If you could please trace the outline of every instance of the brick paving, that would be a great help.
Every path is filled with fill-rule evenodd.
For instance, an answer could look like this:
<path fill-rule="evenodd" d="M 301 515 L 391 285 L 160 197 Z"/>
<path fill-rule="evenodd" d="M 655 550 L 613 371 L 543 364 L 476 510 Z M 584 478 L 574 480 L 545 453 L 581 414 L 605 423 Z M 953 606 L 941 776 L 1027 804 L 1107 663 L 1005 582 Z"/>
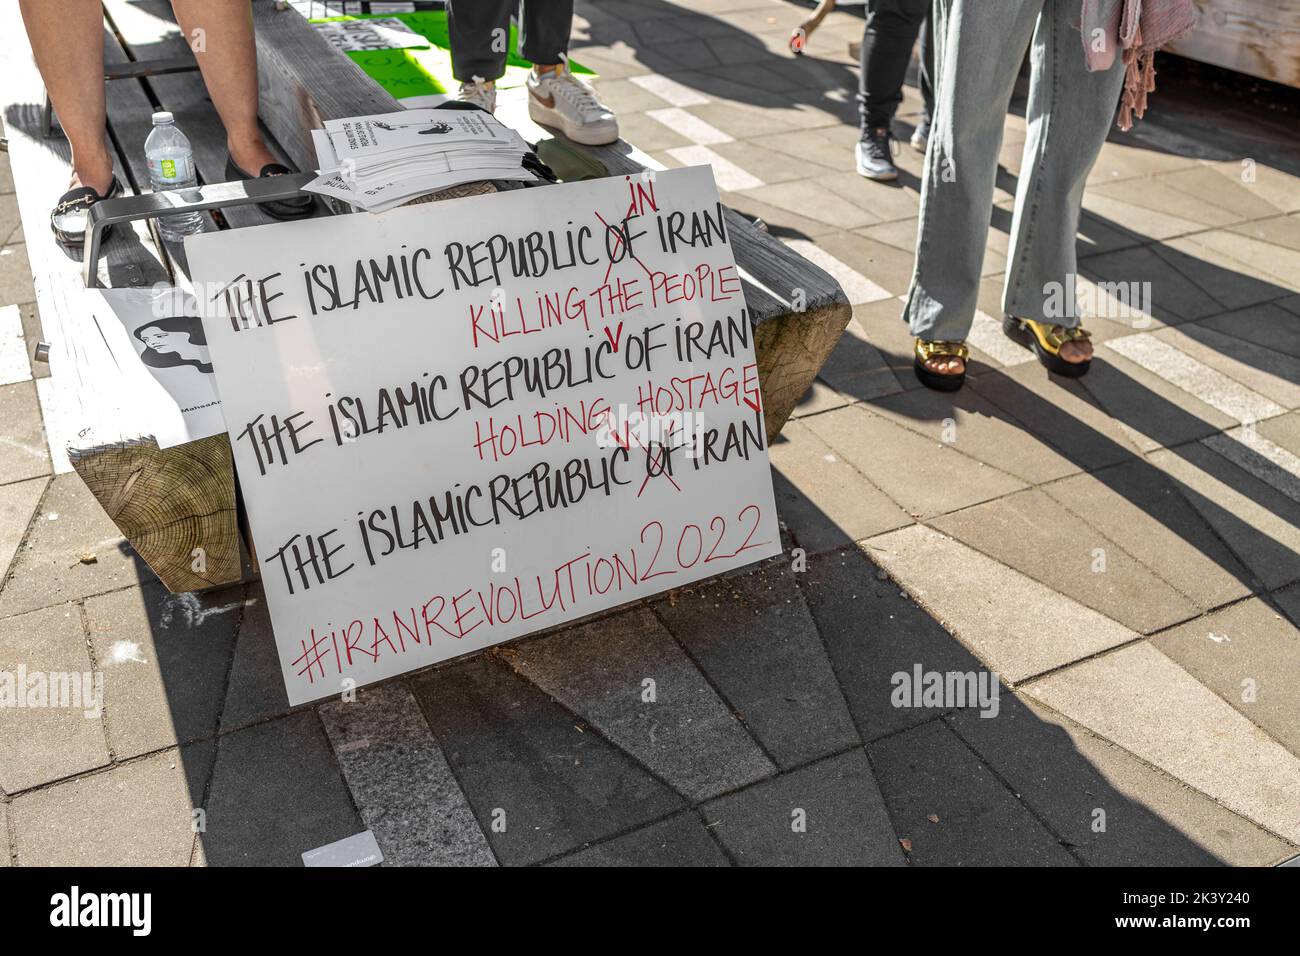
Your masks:
<path fill-rule="evenodd" d="M 0 395 L 0 669 L 100 673 L 103 711 L 0 708 L 0 863 L 297 864 L 303 852 L 370 828 L 391 864 L 961 864 L 1272 864 L 1297 854 L 1300 832 L 1300 382 L 1300 164 L 1225 103 L 1198 103 L 1162 87 L 1150 118 L 1130 135 L 1113 134 L 1091 176 L 1079 238 L 1081 285 L 1151 281 L 1151 298 L 1137 315 L 1090 320 L 1099 344 L 1093 371 L 1079 383 L 1054 380 L 998 333 L 1000 275 L 1025 129 L 1017 104 L 1008 117 L 968 387 L 953 397 L 919 390 L 899 313 L 910 270 L 921 156 L 902 147 L 899 185 L 869 184 L 851 171 L 857 69 L 846 52 L 862 21 L 833 13 L 798 60 L 784 46 L 802 8 L 773 0 L 580 2 L 574 57 L 599 71 L 601 96 L 618 111 L 625 137 L 665 166 L 712 162 L 726 201 L 836 275 L 854 304 L 854 322 L 770 455 L 789 554 L 760 566 L 603 617 L 361 690 L 358 701 L 288 708 L 258 584 L 193 596 L 167 595 L 45 438 L 56 429 L 46 366 L 27 362 L 40 332 L 8 165 L 0 162 L 0 304 Z M 966 674 L 998 698 L 898 703 L 895 674 Z M 920 101 L 910 85 L 895 128 L 909 135 Z"/>

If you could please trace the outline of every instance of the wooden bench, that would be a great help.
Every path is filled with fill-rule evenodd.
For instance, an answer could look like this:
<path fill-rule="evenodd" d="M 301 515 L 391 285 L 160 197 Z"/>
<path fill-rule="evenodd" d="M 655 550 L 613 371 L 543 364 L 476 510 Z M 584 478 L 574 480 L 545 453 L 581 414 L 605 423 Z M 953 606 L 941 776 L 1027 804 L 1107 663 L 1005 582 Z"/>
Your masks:
<path fill-rule="evenodd" d="M 241 529 L 237 487 L 228 437 L 221 435 L 162 450 L 151 435 L 118 435 L 110 424 L 94 420 L 93 396 L 73 395 L 68 413 L 85 422 L 68 441 L 67 458 L 143 560 L 171 591 L 191 591 L 231 583 L 253 573 Z M 769 436 L 775 437 L 829 355 L 852 314 L 837 281 L 743 217 L 729 210 L 729 228 L 752 320 Z M 402 106 L 319 35 L 297 10 L 270 0 L 254 0 L 262 120 L 279 150 L 299 170 L 317 166 L 309 133 L 326 119 L 394 111 Z M 42 327 L 51 343 L 54 378 L 93 380 L 92 366 L 105 360 L 79 337 L 84 331 L 60 290 L 80 280 L 75 263 L 63 262 L 43 223 L 49 207 L 66 186 L 68 153 L 62 138 L 40 142 L 42 92 L 33 66 L 25 67 L 21 85 L 5 93 L 15 172 L 29 236 Z M 108 61 L 182 56 L 186 45 L 172 21 L 167 0 L 105 0 Z M 224 178 L 224 136 L 196 73 L 150 77 L 149 89 L 192 139 L 201 182 L 220 183 Z M 160 247 L 143 223 L 115 231 L 96 270 L 102 284 L 145 286 L 186 277 L 180 250 Z M 114 142 L 121 144 L 119 176 L 135 190 L 148 182 L 142 149 L 153 107 L 139 83 L 110 84 L 109 123 Z M 577 147 L 534 128 L 540 154 L 569 179 L 640 172 L 655 162 L 624 142 L 598 149 Z M 267 221 L 254 206 L 220 209 L 213 228 L 241 227 Z M 477 183 L 436 194 L 416 201 L 493 191 L 491 183 Z M 0 24 L 21 31 L 18 15 L 11 9 Z M 31 63 L 19 32 L 16 55 Z"/>

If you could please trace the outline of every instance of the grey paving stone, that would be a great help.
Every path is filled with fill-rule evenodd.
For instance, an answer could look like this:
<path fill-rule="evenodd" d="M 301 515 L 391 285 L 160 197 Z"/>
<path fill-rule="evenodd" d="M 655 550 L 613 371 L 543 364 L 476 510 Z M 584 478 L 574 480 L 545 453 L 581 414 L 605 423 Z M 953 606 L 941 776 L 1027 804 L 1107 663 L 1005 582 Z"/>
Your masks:
<path fill-rule="evenodd" d="M 1127 627 L 931 528 L 915 525 L 865 542 L 876 561 L 965 646 L 1005 680 L 1014 683 L 1134 640 L 1138 636 Z"/>
<path fill-rule="evenodd" d="M 1104 144 L 1088 178 L 1088 186 L 1093 187 L 1108 182 L 1130 179 L 1195 167 L 1200 164 L 1196 159 L 1167 153 L 1135 145 L 1109 141 Z"/>
<path fill-rule="evenodd" d="M 64 474 L 52 479 L 39 514 L 34 521 L 26 544 L 19 549 L 11 567 L 11 575 L 0 594 L 0 617 L 57 604 L 135 584 L 143 580 L 157 581 L 152 572 L 139 560 L 77 474 Z M 94 563 L 82 563 L 82 555 L 95 555 Z"/>
<path fill-rule="evenodd" d="M 864 739 L 871 740 L 929 720 L 947 709 L 936 710 L 916 702 L 915 706 L 897 706 L 894 690 L 919 667 L 922 672 L 984 673 L 985 667 L 942 626 L 904 594 L 857 548 L 816 556 L 799 580 L 850 709 Z"/>
<path fill-rule="evenodd" d="M 1234 157 L 1209 165 L 1214 171 L 1255 194 L 1275 207 L 1291 212 L 1300 211 L 1300 184 L 1295 176 L 1280 168 L 1275 168 L 1262 162 L 1255 164 L 1253 170 L 1255 178 L 1253 182 L 1243 183 L 1243 164 L 1241 159 Z"/>
<path fill-rule="evenodd" d="M 1145 634 L 1194 617 L 1199 611 L 1195 604 L 1114 543 L 1042 490 L 1032 489 L 936 519 L 932 526 L 1028 576 L 1134 630 Z M 1097 573 L 1098 548 L 1104 552 L 1104 571 Z"/>
<path fill-rule="evenodd" d="M 19 796 L 13 804 L 17 862 L 23 866 L 189 866 L 201 816 L 195 817 L 212 766 L 213 743 L 204 742 L 117 765 L 107 770 Z"/>
<path fill-rule="evenodd" d="M 769 449 L 777 506 L 782 520 L 792 533 L 798 545 L 810 553 L 817 553 L 912 523 L 912 518 L 884 493 L 869 482 L 850 464 L 834 452 L 805 423 L 788 422 L 777 441 Z"/>
<path fill-rule="evenodd" d="M 966 866 L 1070 866 L 1077 862 L 1060 843 L 959 739 L 940 719 L 867 745 L 883 796 L 899 839 L 906 842 L 908 862 L 917 865 Z"/>
<path fill-rule="evenodd" d="M 965 388 L 955 393 L 943 393 L 926 389 L 878 398 L 871 402 L 872 411 L 923 437 L 948 446 L 1029 484 L 1037 484 L 1077 472 L 1082 467 L 1027 431 L 1014 414 L 995 406 L 973 391 Z"/>
<path fill-rule="evenodd" d="M 553 866 L 601 867 L 606 866 L 724 867 L 731 865 L 716 842 L 711 838 L 695 811 L 688 811 L 551 862 Z"/>
<path fill-rule="evenodd" d="M 1101 407 L 1079 382 L 1052 376 L 1037 361 L 1011 366 L 993 374 L 985 374 L 973 379 L 967 386 L 995 406 L 1008 412 L 1031 434 L 1054 449 L 1080 469 L 1093 470 L 1134 458 L 1136 450 L 1127 434 Z"/>
<path fill-rule="evenodd" d="M 538 862 L 622 832 L 682 808 L 684 800 L 523 679 L 485 654 L 448 667 L 438 668 L 415 680 L 413 690 L 498 859 L 510 865 Z"/>
<path fill-rule="evenodd" d="M 656 603 L 657 613 L 775 762 L 784 770 L 859 743 L 850 714 L 812 617 L 795 582 L 795 574 L 784 563 L 768 563 L 753 572 L 674 592 L 669 599 Z"/>
<path fill-rule="evenodd" d="M 378 841 L 387 865 L 493 866 L 497 863 L 480 828 L 414 698 L 404 684 L 392 683 L 361 690 L 353 702 L 334 701 L 317 708 L 336 754 L 346 782 L 363 819 Z"/>
<path fill-rule="evenodd" d="M 1128 435 L 1131 442 L 1144 454 L 1192 441 L 1238 424 L 1237 420 L 1208 405 L 1102 345 L 1095 354 L 1089 373 L 1081 380 L 1085 389 Z"/>
<path fill-rule="evenodd" d="M 0 867 L 7 867 L 12 865 L 8 823 L 8 804 L 0 801 Z"/>
<path fill-rule="evenodd" d="M 721 194 L 722 201 L 729 207 L 751 219 L 761 219 L 769 228 L 769 232 L 778 237 L 807 238 L 823 235 L 837 231 L 835 226 L 762 201 L 750 192 L 725 192 Z"/>
<path fill-rule="evenodd" d="M 1266 865 L 1286 856 L 1287 844 L 1251 823 L 1062 717 L 1007 693 L 996 718 L 986 719 L 968 711 L 953 715 L 951 726 L 996 774 L 1090 866 L 1145 866 Z"/>
<path fill-rule="evenodd" d="M 813 164 L 762 144 L 760 140 L 747 139 L 716 145 L 712 147 L 718 153 L 767 183 L 775 183 L 806 178 L 810 173 L 834 170 L 833 166 Z"/>
<path fill-rule="evenodd" d="M 1167 188 L 1160 192 L 1152 192 L 1149 180 L 1133 179 L 1119 182 L 1102 184 L 1088 188 L 1085 192 L 1083 202 L 1085 209 L 1117 227 L 1129 230 L 1149 240 L 1166 240 L 1179 235 L 1200 230 L 1216 224 L 1234 222 L 1236 217 L 1220 214 L 1205 215 L 1185 208 L 1175 209 L 1168 200 L 1171 195 L 1178 201 L 1179 194 Z"/>
<path fill-rule="evenodd" d="M 1251 475 L 1203 445 L 1195 443 L 1153 454 L 1148 460 L 1179 483 L 1184 495 L 1268 591 L 1300 579 L 1300 504 Z"/>
<path fill-rule="evenodd" d="M 1022 489 L 1026 485 L 1018 479 L 965 455 L 935 438 L 930 441 L 858 406 L 853 406 L 810 418 L 807 423 L 814 433 L 913 516 L 927 517 L 951 511 Z"/>
<path fill-rule="evenodd" d="M 0 706 L 0 777 L 0 789 L 10 794 L 108 764 L 110 756 L 106 746 L 101 710 L 94 688 L 94 670 L 86 646 L 79 609 L 74 605 L 65 605 L 0 620 L 0 678 L 15 696 L 22 692 L 24 706 Z M 57 682 L 57 702 L 49 690 L 51 678 Z M 90 701 L 85 699 L 86 678 L 90 680 Z M 39 689 L 46 688 L 43 703 Z"/>
<path fill-rule="evenodd" d="M 1044 486 L 1043 491 L 1105 535 L 1206 611 L 1250 594 L 1253 576 L 1184 497 L 1181 486 L 1167 474 L 1141 460 L 1077 476 Z"/>
<path fill-rule="evenodd" d="M 360 832 L 366 828 L 357 815 L 315 712 L 308 710 L 220 737 L 207 805 L 206 832 L 201 836 L 204 859 L 211 866 L 302 866 L 301 854 Z"/>
<path fill-rule="evenodd" d="M 259 582 L 249 586 L 243 615 L 238 630 L 225 700 L 221 713 L 221 731 L 225 732 L 286 713 L 290 710 L 264 593 Z"/>
<path fill-rule="evenodd" d="M 1200 325 L 1219 332 L 1226 336 L 1243 340 L 1264 348 L 1300 358 L 1300 324 L 1295 321 L 1295 313 L 1271 304 L 1264 304 L 1219 315 L 1203 320 Z"/>
<path fill-rule="evenodd" d="M 829 253 L 895 296 L 907 293 L 913 269 L 913 249 L 902 248 L 870 238 L 864 226 L 854 233 L 840 233 L 820 238 L 818 242 Z M 914 231 L 919 205 L 919 192 L 896 184 L 884 184 L 867 181 L 853 169 L 852 152 L 846 149 L 838 171 L 818 177 L 818 182 L 844 200 L 866 209 L 880 220 L 910 223 Z"/>
<path fill-rule="evenodd" d="M 2 586 L 11 562 L 31 523 L 48 482 L 44 477 L 0 486 L 0 588 Z"/>
<path fill-rule="evenodd" d="M 0 302 L 9 303 L 30 301 L 34 298 L 33 289 L 33 279 L 24 242 L 0 247 Z"/>
<path fill-rule="evenodd" d="M 702 810 L 705 822 L 738 864 L 754 866 L 889 866 L 904 864 L 901 851 L 869 762 L 860 747 L 829 758 L 706 804 Z"/>
<path fill-rule="evenodd" d="M 0 192 L 0 245 L 10 243 L 15 232 L 21 229 L 21 222 L 17 200 L 15 194 Z"/>
<path fill-rule="evenodd" d="M 605 80 L 599 83 L 599 94 L 601 101 L 607 105 L 618 114 L 624 115 L 647 110 L 661 108 L 671 105 L 658 95 L 638 85 L 631 79 L 621 78 Z"/>
<path fill-rule="evenodd" d="M 1282 414 L 1285 410 L 1275 402 L 1243 385 L 1238 381 L 1208 366 L 1154 334 L 1143 332 L 1108 341 L 1105 345 L 1107 350 L 1121 355 L 1226 415 L 1235 422 L 1257 421 Z"/>
<path fill-rule="evenodd" d="M 645 114 L 632 114 L 619 116 L 620 136 L 634 136 L 640 149 L 652 151 L 688 145 L 692 142 L 687 137 Z"/>
<path fill-rule="evenodd" d="M 105 718 L 110 745 L 119 760 L 212 735 L 216 730 L 233 651 L 235 630 L 242 613 L 242 588 L 237 587 L 204 594 L 171 595 L 159 584 L 132 588 L 88 600 L 85 607 L 96 662 L 104 674 Z"/>
<path fill-rule="evenodd" d="M 1163 322 L 1174 324 L 1183 321 L 1203 318 L 1223 310 L 1226 306 L 1219 303 L 1199 284 L 1148 246 L 1088 257 L 1078 265 L 1080 273 L 1095 283 L 1127 283 L 1138 281 L 1150 283 L 1151 315 Z"/>
<path fill-rule="evenodd" d="M 1300 218 L 1286 215 L 1278 215 L 1272 217 L 1239 224 L 1227 228 L 1227 232 L 1247 237 L 1251 239 L 1276 245 L 1288 250 L 1300 250 Z M 1213 238 L 1217 241 L 1224 237 L 1216 234 Z M 1249 255 L 1249 250 L 1243 250 L 1243 254 Z"/>
<path fill-rule="evenodd" d="M 871 342 L 857 319 L 851 319 L 835 348 L 819 373 L 820 377 L 840 392 L 854 400 L 865 401 L 904 390 L 883 354 Z"/>
<path fill-rule="evenodd" d="M 1300 412 L 1293 412 L 1256 424 L 1258 434 L 1295 454 L 1300 455 Z"/>
<path fill-rule="evenodd" d="M 1294 408 L 1300 406 L 1300 359 L 1223 333 L 1199 323 L 1185 323 L 1177 327 L 1159 330 L 1154 333 L 1156 338 L 1167 342 L 1206 365 L 1219 371 L 1285 407 Z"/>
<path fill-rule="evenodd" d="M 1300 627 L 1300 583 L 1273 593 L 1272 597 L 1297 626 Z"/>
<path fill-rule="evenodd" d="M 1202 443 L 1223 457 L 1293 500 L 1300 502 L 1300 457 L 1244 428 L 1206 437 Z"/>
<path fill-rule="evenodd" d="M 677 68 L 703 69 L 717 66 L 718 60 L 711 47 L 702 39 L 694 39 L 654 48 L 666 63 L 672 63 Z"/>
<path fill-rule="evenodd" d="M 815 181 L 801 181 L 773 184 L 746 191 L 746 194 L 761 202 L 840 229 L 854 229 L 880 222 L 881 218 L 860 205 L 846 201 L 840 196 Z"/>
<path fill-rule="evenodd" d="M 1081 213 L 1076 242 L 1076 255 L 1081 260 L 1093 256 L 1136 247 L 1146 242 L 1147 237 L 1119 225 L 1086 209 Z"/>
<path fill-rule="evenodd" d="M 1022 692 L 1217 801 L 1221 805 L 1294 843 L 1300 834 L 1300 759 L 1267 736 L 1184 669 L 1145 640 L 1075 665 L 1028 684 Z"/>
<path fill-rule="evenodd" d="M 1266 731 L 1295 754 L 1300 755 L 1300 698 L 1295 689 L 1300 686 L 1300 629 L 1263 600 L 1254 597 L 1153 637 L 1151 642 L 1258 727 Z"/>
<path fill-rule="evenodd" d="M 1280 299 L 1275 301 L 1272 305 L 1295 314 L 1300 314 L 1300 295 L 1295 295 Z"/>
<path fill-rule="evenodd" d="M 854 321 L 862 328 L 866 340 L 879 351 L 887 367 L 891 369 L 901 388 L 906 391 L 923 389 L 913 370 L 913 339 L 906 323 L 901 317 L 904 307 L 902 302 L 897 300 L 884 300 L 854 307 Z M 972 369 L 978 367 L 979 363 L 973 359 L 970 364 Z"/>
<path fill-rule="evenodd" d="M 776 771 L 741 723 L 648 608 L 641 608 L 500 649 L 501 656 L 518 672 L 596 727 L 600 732 L 694 802 L 753 782 Z"/>
<path fill-rule="evenodd" d="M 1300 266 L 1300 253 L 1277 243 L 1257 239 L 1228 230 L 1214 230 L 1170 240 L 1157 248 L 1159 255 L 1209 292 L 1216 301 L 1231 309 L 1267 302 L 1297 291 L 1296 273 Z"/>
<path fill-rule="evenodd" d="M 840 392 L 819 377 L 812 384 L 792 411 L 789 421 L 795 421 L 799 419 L 850 405 L 855 401 L 852 397 Z"/>
<path fill-rule="evenodd" d="M 1275 215 L 1283 209 L 1267 198 L 1269 192 L 1251 189 L 1241 181 L 1240 173 L 1235 179 L 1225 178 L 1220 171 L 1203 164 L 1196 164 L 1185 169 L 1162 174 L 1151 184 L 1160 188 L 1171 187 L 1182 192 L 1185 198 L 1174 204 L 1177 209 L 1196 210 L 1199 214 L 1219 218 L 1229 217 L 1241 221 Z"/>
<path fill-rule="evenodd" d="M 0 387 L 0 422 L 4 423 L 5 452 L 0 457 L 0 485 L 51 474 L 52 468 L 46 448 L 43 423 L 35 381 L 25 381 Z"/>

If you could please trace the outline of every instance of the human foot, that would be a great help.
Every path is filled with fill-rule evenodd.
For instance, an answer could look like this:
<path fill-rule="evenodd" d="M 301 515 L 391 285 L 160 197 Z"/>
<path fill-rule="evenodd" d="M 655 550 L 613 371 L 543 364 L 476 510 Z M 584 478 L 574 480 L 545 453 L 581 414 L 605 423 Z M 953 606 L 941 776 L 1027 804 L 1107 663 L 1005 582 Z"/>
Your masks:
<path fill-rule="evenodd" d="M 471 104 L 491 113 L 495 112 L 496 98 L 496 93 L 494 81 L 486 80 L 476 76 L 470 80 L 462 82 L 457 96 L 457 100 Z"/>
<path fill-rule="evenodd" d="M 542 125 L 560 129 L 568 139 L 584 145 L 605 145 L 615 142 L 619 135 L 618 123 L 612 111 L 598 100 L 592 88 L 572 75 L 566 63 L 553 66 L 537 66 L 530 73 L 527 80 L 530 119 Z"/>
<path fill-rule="evenodd" d="M 1006 315 L 1003 321 L 1003 330 L 1010 338 L 1034 352 L 1040 363 L 1050 371 L 1066 377 L 1080 377 L 1088 371 L 1093 354 L 1089 333 L 1081 327 L 1067 327 Z"/>
<path fill-rule="evenodd" d="M 236 167 L 246 172 L 252 177 L 258 177 L 266 166 L 278 164 L 278 160 L 270 151 L 261 137 L 257 136 L 252 138 L 228 139 L 228 150 L 230 158 Z"/>
<path fill-rule="evenodd" d="M 963 342 L 946 340 L 928 341 L 916 338 L 914 348 L 914 371 L 920 381 L 929 388 L 942 391 L 954 391 L 960 388 L 964 382 L 966 363 L 969 354 L 967 346 Z"/>

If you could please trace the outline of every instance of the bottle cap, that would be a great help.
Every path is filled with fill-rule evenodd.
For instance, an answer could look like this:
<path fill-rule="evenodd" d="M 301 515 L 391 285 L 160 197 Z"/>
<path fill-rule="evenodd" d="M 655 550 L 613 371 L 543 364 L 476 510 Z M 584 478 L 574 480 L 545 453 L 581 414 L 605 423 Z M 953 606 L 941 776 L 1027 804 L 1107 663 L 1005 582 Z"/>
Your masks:
<path fill-rule="evenodd" d="M 174 120 L 173 115 L 170 111 L 158 111 L 153 114 L 152 120 L 154 126 L 172 124 Z"/>

